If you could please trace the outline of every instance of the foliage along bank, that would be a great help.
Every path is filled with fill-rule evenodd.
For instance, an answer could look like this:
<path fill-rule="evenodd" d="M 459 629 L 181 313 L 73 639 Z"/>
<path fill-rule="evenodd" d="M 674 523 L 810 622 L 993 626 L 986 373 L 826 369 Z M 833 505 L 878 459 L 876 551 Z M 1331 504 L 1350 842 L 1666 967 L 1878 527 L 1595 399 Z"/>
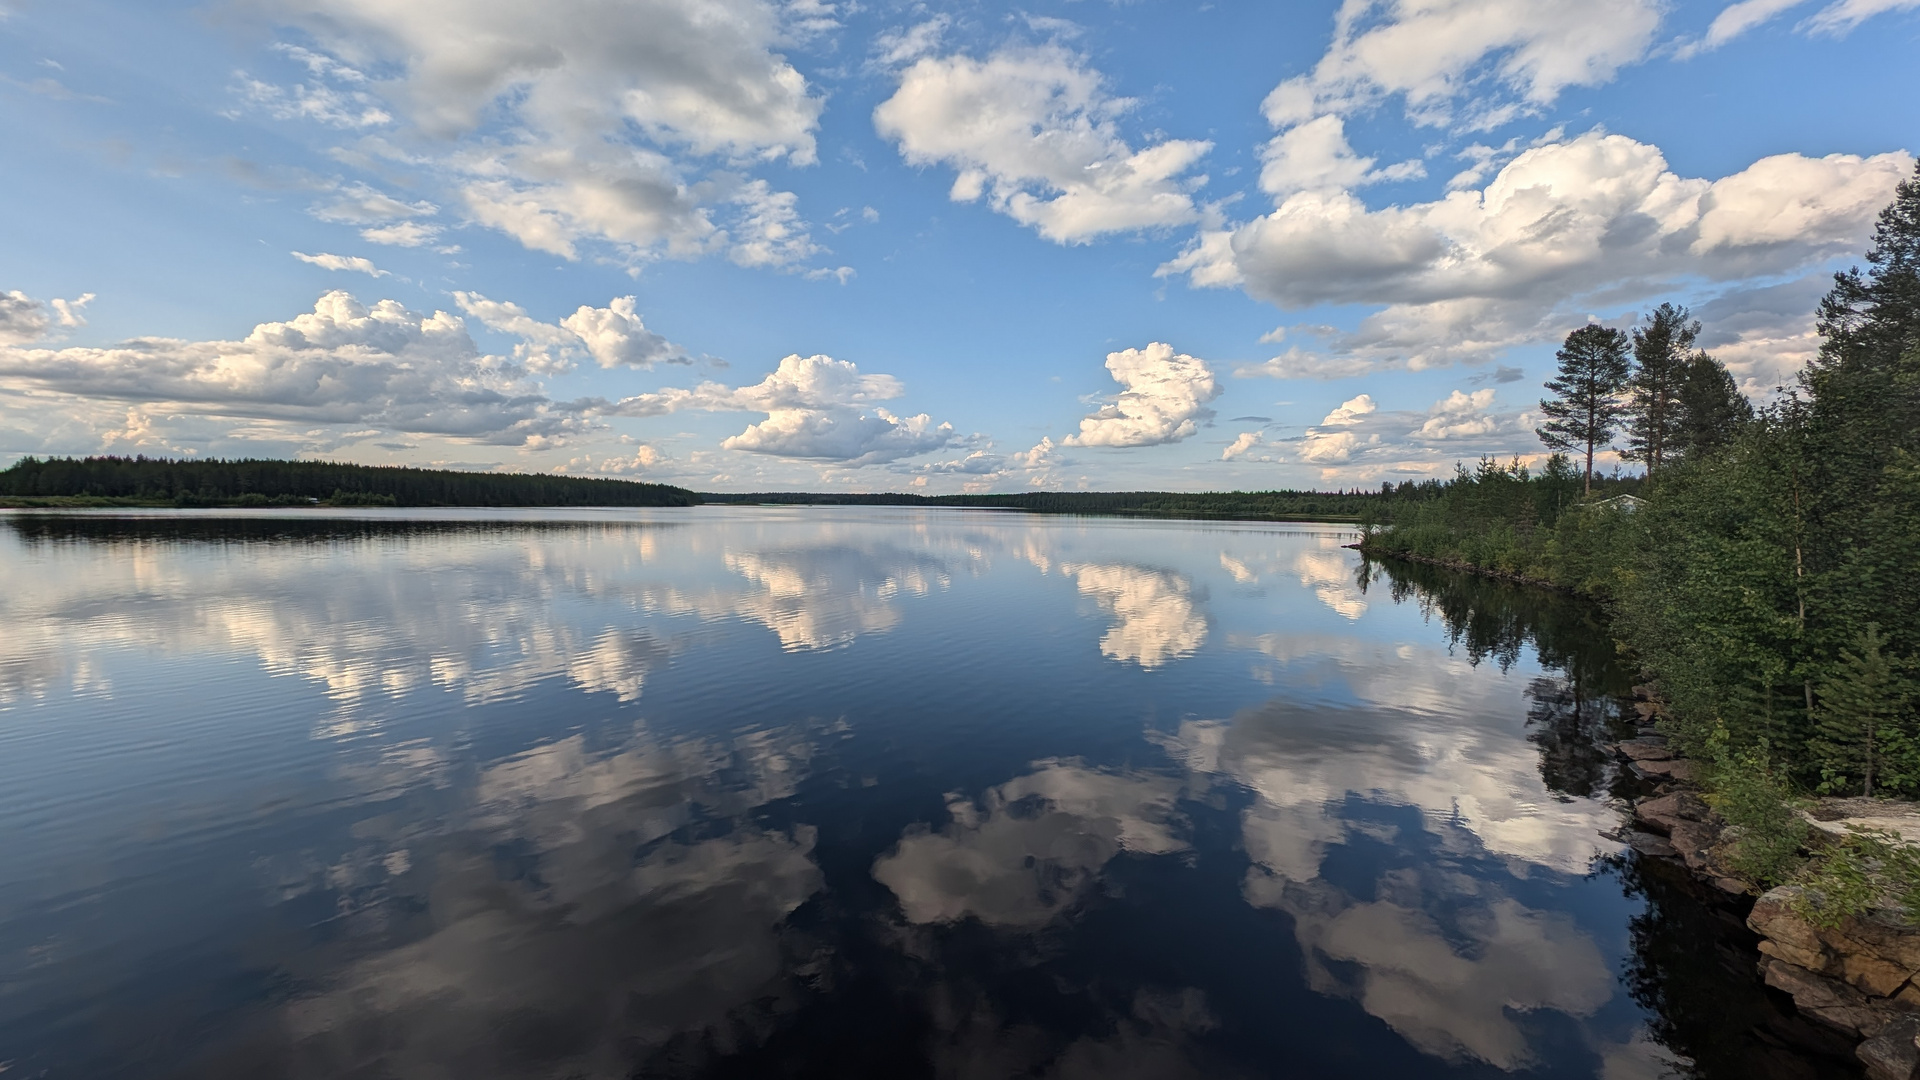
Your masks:
<path fill-rule="evenodd" d="M 666 485 L 609 479 L 370 466 L 329 462 L 248 459 L 236 460 L 184 460 L 110 456 L 83 458 L 24 458 L 0 472 L 0 496 L 45 500 L 86 500 L 183 506 L 296 505 L 318 501 L 351 506 L 478 506 L 501 507 L 607 506 L 690 506 L 701 501 L 692 491 Z"/>
<path fill-rule="evenodd" d="M 1564 450 L 1625 433 L 1628 454 L 1647 465 L 1644 479 L 1598 478 L 1590 496 L 1574 459 L 1556 455 L 1541 472 L 1490 461 L 1460 473 L 1427 501 L 1382 505 L 1366 526 L 1365 550 L 1500 573 L 1573 589 L 1609 604 L 1616 633 L 1657 680 L 1671 707 L 1673 735 L 1688 752 L 1745 778 L 1753 804 L 1779 803 L 1791 793 L 1920 795 L 1920 424 L 1920 173 L 1881 215 L 1866 267 L 1839 274 L 1817 314 L 1823 344 L 1793 385 L 1757 413 L 1730 406 L 1721 394 L 1691 390 L 1704 406 L 1688 405 L 1688 370 L 1724 388 L 1717 364 L 1699 354 L 1661 356 L 1666 373 L 1655 381 L 1636 363 L 1615 383 L 1594 424 L 1542 431 L 1543 439 Z M 1619 343 L 1569 340 L 1554 401 L 1561 417 L 1596 419 L 1596 411 L 1561 390 L 1594 391 L 1594 378 L 1581 385 L 1581 364 Z M 1692 341 L 1684 310 L 1665 314 L 1667 341 Z M 1757 876 L 1779 877 L 1779 863 Z"/>

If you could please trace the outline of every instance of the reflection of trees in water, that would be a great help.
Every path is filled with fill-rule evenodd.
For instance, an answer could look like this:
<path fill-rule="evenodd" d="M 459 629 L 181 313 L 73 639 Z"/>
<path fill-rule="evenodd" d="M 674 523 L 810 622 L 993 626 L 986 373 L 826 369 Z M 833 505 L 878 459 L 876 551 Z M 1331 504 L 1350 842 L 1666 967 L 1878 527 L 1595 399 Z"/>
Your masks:
<path fill-rule="evenodd" d="M 1362 562 L 1356 582 L 1363 591 L 1384 576 L 1394 603 L 1415 602 L 1427 618 L 1440 620 L 1452 647 L 1465 653 L 1471 664 L 1493 661 L 1504 673 L 1531 647 L 1548 675 L 1534 679 L 1527 689 L 1529 740 L 1539 747 L 1541 779 L 1563 800 L 1608 794 L 1613 771 L 1608 742 L 1631 735 L 1631 724 L 1621 699 L 1631 683 L 1596 605 L 1564 595 L 1418 564 Z"/>
<path fill-rule="evenodd" d="M 1626 895 L 1645 899 L 1646 909 L 1629 924 L 1632 950 L 1623 979 L 1634 1001 L 1648 1012 L 1652 1040 L 1691 1062 L 1681 1074 L 1701 1080 L 1822 1080 L 1859 1076 L 1850 1043 L 1800 1016 L 1784 996 L 1766 988 L 1757 971 L 1757 938 L 1744 926 L 1745 904 L 1710 892 L 1681 867 L 1628 852 L 1604 861 L 1599 871 L 1617 876 Z M 1630 734 L 1634 724 L 1623 702 L 1632 674 L 1618 656 L 1599 607 L 1571 597 L 1417 564 L 1363 562 L 1355 583 L 1364 591 L 1384 577 L 1394 603 L 1415 602 L 1429 619 L 1439 618 L 1454 648 L 1464 651 L 1471 663 L 1491 660 L 1505 672 L 1532 646 L 1546 672 L 1527 687 L 1529 738 L 1540 750 L 1540 777 L 1563 800 L 1634 794 L 1635 779 L 1614 769 L 1607 743 Z"/>
<path fill-rule="evenodd" d="M 165 544 L 260 544 L 283 545 L 348 543 L 374 540 L 487 539 L 565 535 L 618 535 L 685 527 L 685 522 L 592 519 L 529 519 L 469 517 L 353 517 L 313 510 L 239 516 L 211 514 L 12 514 L 3 522 L 24 544 L 103 544 L 121 546 Z"/>
<path fill-rule="evenodd" d="M 1577 676 L 1564 678 L 1544 677 L 1533 679 L 1526 693 L 1531 703 L 1527 715 L 1528 739 L 1540 749 L 1540 774 L 1544 783 L 1563 801 L 1606 794 L 1613 756 L 1604 747 L 1607 740 L 1622 734 L 1615 729 L 1624 722 L 1616 700 L 1588 695 Z"/>
<path fill-rule="evenodd" d="M 1631 685 L 1630 673 L 1621 663 L 1598 606 L 1567 595 L 1418 564 L 1362 560 L 1355 582 L 1364 593 L 1384 576 L 1394 603 L 1415 602 L 1427 619 L 1439 618 L 1453 648 L 1463 650 L 1472 664 L 1492 660 L 1503 672 L 1509 669 L 1530 645 L 1536 650 L 1542 667 L 1562 673 L 1595 698 L 1624 695 Z"/>
<path fill-rule="evenodd" d="M 1765 988 L 1755 966 L 1757 940 L 1741 919 L 1743 906 L 1700 894 L 1703 887 L 1678 866 L 1629 853 L 1608 862 L 1603 871 L 1618 876 L 1626 896 L 1644 896 L 1648 907 L 1629 924 L 1633 951 L 1623 978 L 1633 999 L 1651 1014 L 1651 1033 L 1661 1044 L 1693 1061 L 1691 1075 L 1702 1080 L 1820 1080 L 1860 1076 L 1852 1057 L 1853 1041 L 1799 1016 L 1786 996 Z"/>

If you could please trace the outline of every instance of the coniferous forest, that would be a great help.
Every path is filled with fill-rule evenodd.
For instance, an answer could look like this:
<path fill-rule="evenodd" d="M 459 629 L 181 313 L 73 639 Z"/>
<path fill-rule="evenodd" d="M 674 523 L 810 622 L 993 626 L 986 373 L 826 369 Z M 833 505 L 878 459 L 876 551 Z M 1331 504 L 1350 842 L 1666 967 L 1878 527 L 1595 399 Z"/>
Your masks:
<path fill-rule="evenodd" d="M 1573 332 L 1559 354 L 1559 375 L 1549 383 L 1540 438 L 1558 453 L 1538 472 L 1489 460 L 1461 471 L 1429 499 L 1380 503 L 1368 525 L 1365 549 L 1555 585 L 1602 599 L 1613 612 L 1615 630 L 1671 702 L 1674 733 L 1696 757 L 1760 776 L 1781 792 L 1920 796 L 1920 350 L 1920 174 L 1915 174 L 1881 215 L 1865 266 L 1840 273 L 1817 311 L 1820 350 L 1791 385 L 1755 411 L 1737 392 L 1723 366 L 1693 346 L 1700 327 L 1683 308 L 1663 304 L 1629 334 L 1594 325 Z M 1587 453 L 1613 447 L 1645 469 L 1632 480 L 1591 475 Z"/>
<path fill-rule="evenodd" d="M 0 472 L 0 495 L 23 499 L 75 498 L 107 503 L 230 506 L 304 505 L 319 501 L 338 506 L 687 506 L 701 501 L 692 492 L 672 486 L 611 479 L 372 466 L 327 462 L 272 460 L 183 460 L 137 457 L 27 458 Z"/>

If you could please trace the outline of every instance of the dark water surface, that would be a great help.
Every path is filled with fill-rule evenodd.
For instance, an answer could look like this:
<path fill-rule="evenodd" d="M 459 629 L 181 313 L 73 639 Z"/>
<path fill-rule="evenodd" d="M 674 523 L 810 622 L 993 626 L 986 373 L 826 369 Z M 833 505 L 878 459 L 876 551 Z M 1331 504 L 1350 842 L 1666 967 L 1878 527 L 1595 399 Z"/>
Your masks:
<path fill-rule="evenodd" d="M 0 517 L 0 1070 L 18 1077 L 401 1077 L 850 1076 L 1031 1077 L 1828 1076 L 1847 1072 L 1783 1044 L 1804 1033 L 1754 981 L 1737 915 L 1702 906 L 1685 880 L 1624 854 L 1612 839 L 1626 782 L 1597 744 L 1629 730 L 1611 647 L 1587 608 L 1539 594 L 1362 564 L 1339 528 L 1070 519 L 978 510 L 702 508 L 664 511 Z"/>

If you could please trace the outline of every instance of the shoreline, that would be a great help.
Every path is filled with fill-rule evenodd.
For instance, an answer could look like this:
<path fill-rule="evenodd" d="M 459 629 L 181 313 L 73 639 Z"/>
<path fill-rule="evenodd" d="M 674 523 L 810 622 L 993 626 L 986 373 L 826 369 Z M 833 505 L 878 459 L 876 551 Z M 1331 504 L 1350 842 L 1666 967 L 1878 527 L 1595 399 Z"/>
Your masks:
<path fill-rule="evenodd" d="M 1821 895 L 1797 883 L 1761 888 L 1729 865 L 1738 834 L 1708 801 L 1703 764 L 1676 753 L 1659 725 L 1668 707 L 1652 685 L 1643 683 L 1631 689 L 1637 735 L 1605 746 L 1623 768 L 1654 790 L 1629 802 L 1622 825 L 1606 835 L 1642 856 L 1679 868 L 1705 889 L 1700 903 L 1727 908 L 1757 940 L 1755 969 L 1765 985 L 1790 997 L 1797 1012 L 1826 1031 L 1854 1043 L 1853 1052 L 1869 1080 L 1920 1080 L 1920 927 L 1879 906 L 1820 926 L 1805 916 L 1821 907 Z M 1816 801 L 1811 811 L 1795 807 L 1810 827 L 1803 849 L 1811 864 L 1856 828 L 1888 831 L 1899 842 L 1920 846 L 1920 804 L 1867 799 L 1831 798 Z M 1369 548 L 1364 541 L 1346 546 L 1370 558 L 1397 560 L 1577 596 L 1573 589 L 1465 563 Z"/>
<path fill-rule="evenodd" d="M 1392 559 L 1449 570 L 1570 595 L 1581 595 L 1573 588 L 1527 575 L 1481 567 L 1463 560 L 1449 560 L 1409 553 L 1371 548 L 1363 541 L 1343 546 L 1360 552 L 1369 558 Z"/>
<path fill-rule="evenodd" d="M 404 504 L 333 503 L 326 501 L 271 503 L 244 503 L 232 501 L 184 506 L 172 500 L 146 500 L 124 497 L 68 496 L 0 496 L 0 510 L 106 510 L 129 509 L 152 510 L 227 510 L 376 509 L 419 510 L 467 509 L 566 509 L 656 509 L 661 507 L 619 505 L 462 503 Z M 1020 512 L 1053 517 L 1085 517 L 1221 523 L 1323 524 L 1358 529 L 1360 519 L 1335 515 L 1272 515 L 1198 514 L 1129 510 L 1100 511 L 1084 510 L 1052 510 L 1013 506 L 980 506 L 965 504 L 931 504 L 924 508 Z M 693 506 L 768 508 L 918 507 L 923 504 L 901 503 L 797 503 L 714 501 L 698 503 Z"/>
<path fill-rule="evenodd" d="M 1699 787 L 1696 763 L 1672 753 L 1665 735 L 1645 724 L 1636 737 L 1609 747 L 1637 777 L 1655 784 L 1655 792 L 1632 801 L 1629 821 L 1611 835 L 1644 857 L 1681 867 L 1695 880 L 1714 891 L 1701 902 L 1728 906 L 1757 939 L 1755 968 L 1766 986 L 1790 996 L 1798 1013 L 1855 1044 L 1854 1053 L 1870 1080 L 1911 1080 L 1920 1075 L 1920 930 L 1892 913 L 1876 908 L 1826 926 L 1808 920 L 1806 911 L 1820 907 L 1820 895 L 1796 883 L 1761 889 L 1728 865 L 1738 832 L 1723 820 Z M 1851 817 L 1821 814 L 1840 805 L 1854 809 L 1871 800 L 1835 799 L 1818 804 L 1809 817 L 1811 859 L 1836 835 L 1844 836 Z M 1657 698 L 1636 694 L 1636 704 L 1660 705 Z"/>

